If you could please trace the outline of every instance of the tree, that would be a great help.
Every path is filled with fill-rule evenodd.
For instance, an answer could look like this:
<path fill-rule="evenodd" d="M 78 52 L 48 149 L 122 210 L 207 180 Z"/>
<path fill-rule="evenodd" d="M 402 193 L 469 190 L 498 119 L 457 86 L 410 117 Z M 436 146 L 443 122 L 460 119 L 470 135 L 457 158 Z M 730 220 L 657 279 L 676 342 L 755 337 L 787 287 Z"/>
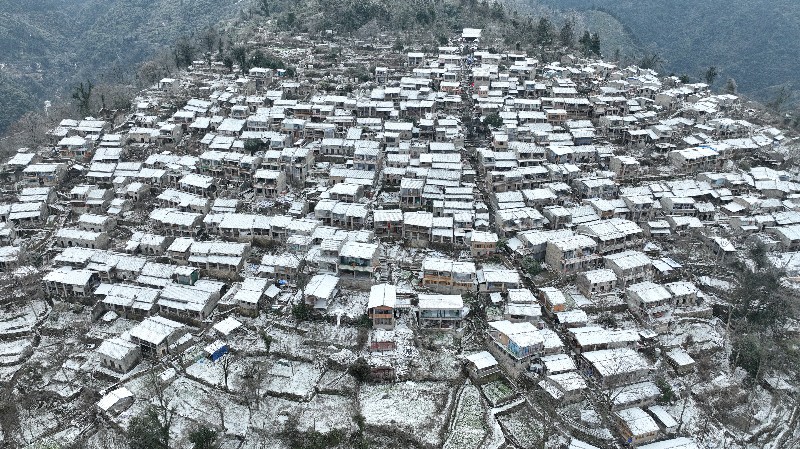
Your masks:
<path fill-rule="evenodd" d="M 584 33 L 578 41 L 580 50 L 584 56 L 588 56 L 591 52 L 592 48 L 592 39 L 591 35 L 588 30 L 584 32 Z"/>
<path fill-rule="evenodd" d="M 601 47 L 599 33 L 595 33 L 591 35 L 590 43 L 590 47 L 591 53 L 592 53 L 599 57 L 602 56 L 601 51 Z"/>
<path fill-rule="evenodd" d="M 502 126 L 503 126 L 503 119 L 497 113 L 493 113 L 488 115 L 484 118 L 484 124 L 491 127 L 498 128 Z"/>
<path fill-rule="evenodd" d="M 248 407 L 258 409 L 260 408 L 261 390 L 262 382 L 267 371 L 268 371 L 264 365 L 266 362 L 252 361 L 244 367 L 242 374 L 242 385 L 241 390 L 248 405 Z"/>
<path fill-rule="evenodd" d="M 561 29 L 559 35 L 559 40 L 562 46 L 570 48 L 574 45 L 574 40 L 575 38 L 573 22 L 571 20 L 566 22 Z"/>
<path fill-rule="evenodd" d="M 128 434 L 131 449 L 148 449 L 152 448 L 159 449 L 166 449 L 170 447 L 170 431 L 175 411 L 171 403 L 171 398 L 167 396 L 166 391 L 159 376 L 156 371 L 156 366 L 152 365 L 148 371 L 147 376 L 148 384 L 146 385 L 148 393 L 153 396 L 153 403 L 140 417 L 140 425 L 148 428 L 153 435 L 149 436 L 145 435 L 146 439 L 141 443 L 151 443 L 155 441 L 160 445 L 134 445 L 133 441 L 137 438 L 140 431 L 132 431 L 130 426 Z"/>
<path fill-rule="evenodd" d="M 228 381 L 231 368 L 234 360 L 232 353 L 228 352 L 219 359 L 217 361 L 222 369 L 223 373 L 223 385 L 225 390 L 228 391 L 229 389 Z"/>
<path fill-rule="evenodd" d="M 762 372 L 762 366 L 765 359 L 765 354 L 764 339 L 757 335 L 751 334 L 739 337 L 734 341 L 733 350 L 731 354 L 731 361 L 734 366 L 742 368 L 754 380 L 758 381 L 759 374 Z"/>
<path fill-rule="evenodd" d="M 176 67 L 186 67 L 192 64 L 194 57 L 195 50 L 191 43 L 187 38 L 183 37 L 176 42 L 175 47 L 173 51 Z"/>
<path fill-rule="evenodd" d="M 190 432 L 188 438 L 193 445 L 193 449 L 214 449 L 218 447 L 217 441 L 218 435 L 217 431 L 211 429 L 201 424 Z"/>
<path fill-rule="evenodd" d="M 362 383 L 367 381 L 371 374 L 371 369 L 367 361 L 363 357 L 359 357 L 356 361 L 353 362 L 348 369 L 348 373 L 354 377 L 357 381 Z"/>
<path fill-rule="evenodd" d="M 542 17 L 539 21 L 536 31 L 536 37 L 538 42 L 541 46 L 546 47 L 552 45 L 554 38 L 554 34 L 553 25 L 547 17 Z"/>
<path fill-rule="evenodd" d="M 146 409 L 142 414 L 136 417 L 132 418 L 127 432 L 129 449 L 169 449 L 169 428 L 165 428 L 159 418 L 159 414 L 155 408 L 151 406 Z"/>
<path fill-rule="evenodd" d="M 773 99 L 773 100 L 767 103 L 767 106 L 775 112 L 777 113 L 781 113 L 783 108 L 792 95 L 786 87 L 787 86 L 782 86 Z"/>
<path fill-rule="evenodd" d="M 676 396 L 670 384 L 662 377 L 658 377 L 656 380 L 656 386 L 660 389 L 661 395 L 658 399 L 658 403 L 663 405 L 670 404 L 675 400 Z"/>
<path fill-rule="evenodd" d="M 728 78 L 727 83 L 726 81 L 725 91 L 726 93 L 732 95 L 736 95 L 737 93 L 738 87 L 736 82 L 734 78 Z"/>
<path fill-rule="evenodd" d="M 264 343 L 266 352 L 269 353 L 270 351 L 271 345 L 273 341 L 274 340 L 272 336 L 268 335 L 266 331 L 261 331 L 261 336 L 262 340 Z"/>
<path fill-rule="evenodd" d="M 244 150 L 251 155 L 252 155 L 261 149 L 261 142 L 257 139 L 246 139 L 244 143 Z"/>
<path fill-rule="evenodd" d="M 213 52 L 215 45 L 217 41 L 218 37 L 217 31 L 213 27 L 209 27 L 200 35 L 200 40 L 203 46 L 203 50 L 209 53 Z"/>
<path fill-rule="evenodd" d="M 312 315 L 312 308 L 302 300 L 292 307 L 292 314 L 296 320 L 301 321 L 305 321 L 310 319 Z"/>
<path fill-rule="evenodd" d="M 81 82 L 73 88 L 72 98 L 76 100 L 79 112 L 82 116 L 88 116 L 90 113 L 90 102 L 94 85 L 90 80 L 85 84 Z"/>
<path fill-rule="evenodd" d="M 247 69 L 247 49 L 243 46 L 236 46 L 231 49 L 231 57 L 234 61 L 238 63 L 242 72 L 242 73 L 246 73 Z"/>
<path fill-rule="evenodd" d="M 650 69 L 655 70 L 663 63 L 663 59 L 661 57 L 657 52 L 652 52 L 654 53 L 649 53 L 642 56 L 637 65 L 643 69 Z"/>
<path fill-rule="evenodd" d="M 714 66 L 710 66 L 706 71 L 704 75 L 705 82 L 710 86 L 713 85 L 714 81 L 716 80 L 719 74 L 717 68 Z"/>
<path fill-rule="evenodd" d="M 271 12 L 271 10 L 270 6 L 271 0 L 258 0 L 257 3 L 260 12 L 265 16 L 269 16 Z"/>
<path fill-rule="evenodd" d="M 223 65 L 228 69 L 229 73 L 233 72 L 234 61 L 232 57 L 228 55 L 226 55 L 223 59 Z"/>
<path fill-rule="evenodd" d="M 525 257 L 521 262 L 521 266 L 523 270 L 531 276 L 535 276 L 539 274 L 542 270 L 540 263 L 534 259 L 530 257 Z"/>

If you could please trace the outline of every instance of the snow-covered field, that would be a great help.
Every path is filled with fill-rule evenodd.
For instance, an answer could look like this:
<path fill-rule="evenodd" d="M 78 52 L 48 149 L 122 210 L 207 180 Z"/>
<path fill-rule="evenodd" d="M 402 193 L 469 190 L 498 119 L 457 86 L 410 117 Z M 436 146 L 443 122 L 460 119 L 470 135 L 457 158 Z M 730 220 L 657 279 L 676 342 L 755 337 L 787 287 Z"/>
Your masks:
<path fill-rule="evenodd" d="M 369 385 L 362 386 L 359 397 L 360 409 L 367 425 L 387 428 L 391 427 L 402 431 L 426 444 L 437 446 L 441 445 L 440 433 L 445 423 L 446 417 L 446 408 L 452 389 L 447 383 L 433 382 L 414 382 L 409 381 L 401 383 Z"/>
<path fill-rule="evenodd" d="M 466 383 L 462 389 L 458 398 L 453 420 L 450 426 L 450 430 L 444 445 L 443 449 L 461 449 L 480 448 L 483 441 L 487 433 L 487 427 L 484 419 L 485 409 L 480 396 L 480 391 L 472 383 Z"/>

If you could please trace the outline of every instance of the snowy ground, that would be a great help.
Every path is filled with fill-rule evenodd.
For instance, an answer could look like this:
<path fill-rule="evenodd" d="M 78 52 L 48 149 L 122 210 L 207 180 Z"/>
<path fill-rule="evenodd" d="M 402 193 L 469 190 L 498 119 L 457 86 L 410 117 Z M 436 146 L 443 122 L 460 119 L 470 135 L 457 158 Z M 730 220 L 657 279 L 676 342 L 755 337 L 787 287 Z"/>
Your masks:
<path fill-rule="evenodd" d="M 470 383 L 466 383 L 462 389 L 458 398 L 453 420 L 443 448 L 446 449 L 463 449 L 480 448 L 483 441 L 487 434 L 487 427 L 484 417 L 486 411 L 481 399 L 480 392 L 477 387 Z"/>
<path fill-rule="evenodd" d="M 433 382 L 414 382 L 409 381 L 401 383 L 369 385 L 362 386 L 359 397 L 360 409 L 367 425 L 386 428 L 391 427 L 398 429 L 418 439 L 423 443 L 438 446 L 442 444 L 439 436 L 447 416 L 445 409 L 452 389 L 447 383 Z"/>

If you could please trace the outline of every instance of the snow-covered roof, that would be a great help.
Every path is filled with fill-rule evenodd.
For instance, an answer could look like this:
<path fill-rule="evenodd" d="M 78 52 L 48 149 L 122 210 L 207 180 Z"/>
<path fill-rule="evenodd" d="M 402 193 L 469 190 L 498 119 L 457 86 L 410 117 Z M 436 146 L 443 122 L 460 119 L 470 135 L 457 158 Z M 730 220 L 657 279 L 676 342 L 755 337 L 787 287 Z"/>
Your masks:
<path fill-rule="evenodd" d="M 370 309 L 381 306 L 393 308 L 395 307 L 397 302 L 396 293 L 396 286 L 389 284 L 378 284 L 371 287 L 367 308 Z"/>
<path fill-rule="evenodd" d="M 466 356 L 465 359 L 472 363 L 476 368 L 476 369 L 480 370 L 498 365 L 496 359 L 487 351 L 483 351 Z"/>

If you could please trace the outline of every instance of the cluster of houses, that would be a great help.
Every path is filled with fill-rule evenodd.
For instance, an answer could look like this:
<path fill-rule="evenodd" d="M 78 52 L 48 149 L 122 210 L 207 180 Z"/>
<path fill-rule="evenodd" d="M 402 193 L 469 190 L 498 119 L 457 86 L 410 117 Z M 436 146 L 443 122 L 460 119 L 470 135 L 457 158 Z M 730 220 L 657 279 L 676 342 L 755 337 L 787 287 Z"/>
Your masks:
<path fill-rule="evenodd" d="M 642 69 L 571 57 L 546 64 L 524 54 L 477 50 L 464 57 L 460 45 L 480 43 L 481 30 L 468 29 L 455 43 L 432 52 L 379 57 L 371 82 L 355 93 L 331 94 L 314 87 L 323 80 L 302 74 L 290 80 L 285 71 L 257 68 L 232 76 L 222 64 L 197 61 L 177 78 L 165 79 L 139 95 L 123 126 L 104 119 L 64 120 L 50 132 L 46 148 L 22 149 L 2 165 L 3 178 L 17 195 L 0 206 L 0 270 L 9 271 L 22 264 L 20 247 L 43 230 L 51 232 L 42 247 L 43 289 L 54 298 L 91 305 L 94 319 L 120 317 L 138 322 L 129 332 L 107 338 L 97 349 L 103 369 L 126 374 L 145 358 L 167 358 L 194 344 L 194 330 L 217 319 L 216 311 L 233 311 L 243 320 L 283 304 L 304 304 L 322 314 L 347 291 L 361 291 L 369 298 L 364 312 L 375 329 L 388 330 L 409 322 L 420 331 L 461 329 L 475 301 L 492 309 L 485 327 L 487 350 L 465 357 L 468 372 L 479 382 L 505 372 L 536 373 L 539 387 L 558 402 L 578 402 L 590 388 L 607 393 L 619 435 L 639 448 L 661 437 L 664 447 L 697 447 L 690 439 L 674 437 L 677 420 L 655 402 L 661 394 L 653 379 L 654 364 L 641 350 L 659 345 L 681 317 L 709 317 L 712 310 L 701 285 L 663 245 L 684 240 L 703 244 L 720 261 L 753 244 L 762 244 L 783 262 L 800 253 L 800 176 L 767 163 L 746 168 L 735 161 L 775 159 L 787 138 L 781 131 L 740 120 L 740 99 Z M 411 285 L 396 286 L 386 254 L 397 247 L 426 255 L 411 265 Z M 462 121 L 465 110 L 479 118 L 497 115 L 503 122 L 478 143 Z M 676 375 L 690 374 L 694 362 L 690 354 L 677 345 L 662 348 Z M 593 315 L 629 311 L 638 326 L 620 329 L 598 324 Z M 535 262 L 556 281 L 537 287 L 526 268 Z M 787 267 L 791 277 L 800 273 L 800 254 Z"/>

